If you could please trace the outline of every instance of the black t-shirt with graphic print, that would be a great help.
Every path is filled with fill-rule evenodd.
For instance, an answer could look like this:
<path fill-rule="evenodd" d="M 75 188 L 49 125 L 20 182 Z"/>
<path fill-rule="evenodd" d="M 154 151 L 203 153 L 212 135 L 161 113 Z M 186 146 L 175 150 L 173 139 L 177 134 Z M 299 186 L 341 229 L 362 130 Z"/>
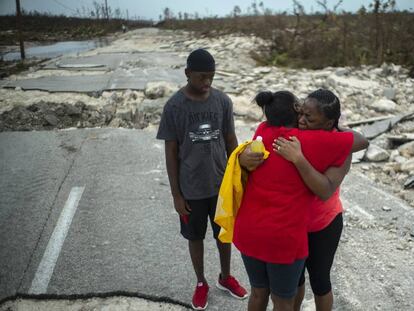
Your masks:
<path fill-rule="evenodd" d="M 209 97 L 202 101 L 196 101 L 188 98 L 181 89 L 169 99 L 164 108 L 156 138 L 168 141 L 176 140 L 179 147 L 178 153 L 179 163 L 179 180 L 180 188 L 185 199 L 192 200 L 201 199 L 217 195 L 227 163 L 226 149 L 224 135 L 234 133 L 233 107 L 230 98 L 222 92 L 214 88 L 211 88 Z"/>

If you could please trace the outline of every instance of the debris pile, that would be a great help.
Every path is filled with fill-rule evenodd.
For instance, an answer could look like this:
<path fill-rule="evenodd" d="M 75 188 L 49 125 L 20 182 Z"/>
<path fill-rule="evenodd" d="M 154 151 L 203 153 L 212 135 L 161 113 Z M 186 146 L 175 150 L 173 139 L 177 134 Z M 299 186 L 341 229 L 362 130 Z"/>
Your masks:
<path fill-rule="evenodd" d="M 11 81 L 24 86 L 26 80 L 33 79 L 70 77 L 76 79 L 99 79 L 106 82 L 105 75 L 122 72 L 124 77 L 137 78 L 139 68 L 141 73 L 150 73 L 144 83 L 124 89 L 120 88 L 110 78 L 106 88 L 84 93 L 67 92 L 67 84 L 59 91 L 59 85 L 54 84 L 55 92 L 28 90 L 21 86 L 0 89 L 0 131 L 21 130 L 47 130 L 71 127 L 120 127 L 141 129 L 150 126 L 157 126 L 164 105 L 168 98 L 185 83 L 184 70 L 186 57 L 191 50 L 201 47 L 207 48 L 216 58 L 217 68 L 214 85 L 228 94 L 234 103 L 234 113 L 239 126 L 254 127 L 263 117 L 261 110 L 252 101 L 256 93 L 263 90 L 290 90 L 302 99 L 318 88 L 329 88 L 341 99 L 342 113 L 342 123 L 361 131 L 371 140 L 369 149 L 354 156 L 355 167 L 373 180 L 390 188 L 414 207 L 414 79 L 410 78 L 408 69 L 392 64 L 384 64 L 380 67 L 364 66 L 357 68 L 325 68 L 321 70 L 295 69 L 272 67 L 257 67 L 249 53 L 266 45 L 262 39 L 251 36 L 230 35 L 214 38 L 197 38 L 189 32 L 152 29 L 141 29 L 123 34 L 111 45 L 88 52 L 66 61 L 72 64 L 71 68 L 47 66 L 1 80 L 0 85 L 12 85 Z M 100 71 L 85 65 L 92 56 L 103 62 Z M 158 77 L 154 80 L 150 78 L 160 72 L 169 72 L 175 80 Z M 65 58 L 56 61 L 65 64 Z M 76 59 L 80 65 L 75 66 Z"/>

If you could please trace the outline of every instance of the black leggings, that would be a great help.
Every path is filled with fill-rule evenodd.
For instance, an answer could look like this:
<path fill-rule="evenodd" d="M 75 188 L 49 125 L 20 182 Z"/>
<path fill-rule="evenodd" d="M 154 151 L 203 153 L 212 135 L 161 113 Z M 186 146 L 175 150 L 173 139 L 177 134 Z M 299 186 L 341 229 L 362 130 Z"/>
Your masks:
<path fill-rule="evenodd" d="M 313 293 L 318 296 L 322 296 L 325 295 L 331 291 L 330 272 L 343 227 L 343 223 L 342 212 L 335 217 L 335 218 L 327 227 L 320 231 L 314 232 L 308 234 L 309 256 L 307 259 L 299 281 L 299 286 L 303 285 L 305 281 L 305 268 L 307 269 Z"/>

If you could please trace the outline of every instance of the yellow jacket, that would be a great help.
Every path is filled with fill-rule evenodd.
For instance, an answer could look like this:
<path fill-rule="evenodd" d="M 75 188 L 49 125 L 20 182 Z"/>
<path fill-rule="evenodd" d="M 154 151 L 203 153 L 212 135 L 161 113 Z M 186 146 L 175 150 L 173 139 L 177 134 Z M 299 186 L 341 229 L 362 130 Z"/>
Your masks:
<path fill-rule="evenodd" d="M 250 141 L 246 141 L 238 146 L 229 157 L 219 192 L 214 221 L 221 227 L 219 235 L 219 240 L 224 243 L 231 243 L 233 238 L 234 222 L 243 197 L 244 187 L 247 176 L 242 176 L 246 174 L 241 168 L 239 161 L 238 155 L 244 151 L 247 146 L 252 142 Z M 265 150 L 264 155 L 264 159 L 268 158 L 269 152 Z"/>

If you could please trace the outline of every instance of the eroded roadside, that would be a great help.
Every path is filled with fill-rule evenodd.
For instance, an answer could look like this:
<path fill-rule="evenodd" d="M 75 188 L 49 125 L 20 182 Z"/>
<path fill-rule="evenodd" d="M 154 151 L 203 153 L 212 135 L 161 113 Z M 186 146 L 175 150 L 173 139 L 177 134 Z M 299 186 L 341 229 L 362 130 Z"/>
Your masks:
<path fill-rule="evenodd" d="M 414 134 L 414 120 L 409 116 L 371 139 L 371 146 L 376 146 L 362 157 L 362 162 L 354 165 L 353 171 L 361 173 L 370 179 L 358 184 L 359 178 L 346 181 L 344 197 L 346 210 L 345 230 L 339 251 L 334 273 L 334 287 L 337 294 L 336 310 L 409 310 L 414 303 L 409 293 L 414 283 L 413 240 L 414 232 L 412 210 L 406 203 L 414 205 L 414 189 L 404 186 L 413 174 L 414 143 L 408 134 Z M 131 51 L 133 56 L 149 53 L 172 53 L 174 61 L 165 68 L 178 71 L 172 73 L 172 77 L 182 73 L 183 67 L 178 61 L 184 59 L 189 50 L 202 46 L 207 47 L 217 58 L 219 67 L 214 84 L 229 94 L 234 102 L 236 126 L 246 132 L 247 137 L 262 117 L 261 111 L 250 103 L 258 89 L 288 89 L 302 97 L 320 87 L 328 87 L 337 92 L 342 102 L 344 121 L 350 123 L 372 118 L 397 116 L 411 112 L 414 101 L 414 81 L 408 77 L 406 69 L 390 64 L 377 68 L 372 67 L 354 68 L 326 68 L 322 70 L 294 70 L 256 66 L 249 56 L 249 51 L 259 44 L 258 39 L 233 35 L 220 38 L 192 38 L 189 33 L 152 30 L 140 30 L 121 35 L 111 46 L 84 53 L 72 59 L 114 55 Z M 59 129 L 100 127 L 149 129 L 157 127 L 165 100 L 185 82 L 172 82 L 167 79 L 156 81 L 147 81 L 139 86 L 123 89 L 111 89 L 113 82 L 107 85 L 109 89 L 87 92 L 49 92 L 45 90 L 28 90 L 20 86 L 0 89 L 0 131 L 10 131 L 55 130 Z M 115 297 L 103 299 L 46 301 L 20 300 L 0 306 L 6 310 L 81 310 L 110 309 L 116 304 L 118 310 L 180 310 L 184 307 L 124 297 Z M 149 65 L 146 58 L 135 58 L 112 67 L 106 63 L 104 70 L 81 68 L 62 69 L 52 68 L 57 61 L 44 67 L 26 72 L 1 83 L 17 84 L 28 79 L 48 79 L 55 80 L 59 78 L 97 78 L 121 70 L 123 74 L 133 76 L 137 68 Z M 373 187 L 387 193 L 387 199 L 380 201 L 364 201 L 364 197 L 370 198 L 367 184 L 369 180 L 373 182 Z M 304 310 L 313 310 L 313 304 L 308 292 Z M 399 203 L 390 193 L 394 193 L 405 201 Z M 354 126 L 361 129 L 364 125 L 376 123 L 373 121 Z M 363 196 L 356 199 L 350 196 L 359 193 Z M 394 139 L 406 135 L 405 141 Z"/>
<path fill-rule="evenodd" d="M 25 311 L 44 311 L 48 310 L 63 311 L 75 311 L 104 310 L 131 311 L 129 310 L 168 311 L 176 311 L 191 310 L 191 308 L 183 306 L 182 304 L 176 304 L 165 302 L 158 302 L 147 299 L 122 296 L 113 296 L 115 297 L 80 299 L 46 299 L 42 300 L 36 299 L 23 299 L 21 298 L 14 301 L 6 302 L 4 305 L 0 306 L 0 311 L 10 311 L 14 310 Z"/>

